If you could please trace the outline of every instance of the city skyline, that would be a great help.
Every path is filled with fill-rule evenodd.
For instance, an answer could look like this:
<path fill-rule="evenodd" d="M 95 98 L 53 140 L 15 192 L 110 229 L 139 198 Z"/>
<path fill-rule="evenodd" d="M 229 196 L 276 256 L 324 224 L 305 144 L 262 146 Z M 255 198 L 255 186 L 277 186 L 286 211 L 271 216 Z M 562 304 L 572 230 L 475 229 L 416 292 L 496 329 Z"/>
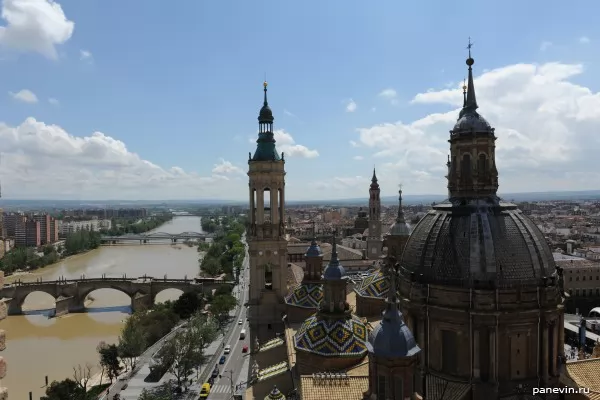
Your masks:
<path fill-rule="evenodd" d="M 339 0 L 320 6 L 315 14 L 310 2 L 299 5 L 263 1 L 258 4 L 235 3 L 241 12 L 232 16 L 225 5 L 189 3 L 177 11 L 148 3 L 142 16 L 133 4 L 99 7 L 99 2 L 31 0 L 29 8 L 16 0 L 3 0 L 3 27 L 0 31 L 1 60 L 7 80 L 0 83 L 2 116 L 0 120 L 2 197 L 8 199 L 148 199 L 247 199 L 247 154 L 256 148 L 258 110 L 262 104 L 262 81 L 266 71 L 278 151 L 286 153 L 287 195 L 290 200 L 344 199 L 366 197 L 373 166 L 377 168 L 383 196 L 393 196 L 403 182 L 405 194 L 445 195 L 448 131 L 456 121 L 462 100 L 467 38 L 473 36 L 474 73 L 480 110 L 496 129 L 500 193 L 599 189 L 588 184 L 600 181 L 600 173 L 589 170 L 599 139 L 594 133 L 599 123 L 598 62 L 595 23 L 586 23 L 600 6 L 588 2 L 571 22 L 563 19 L 567 5 L 558 2 L 544 13 L 545 26 L 530 20 L 527 10 L 538 12 L 541 1 L 523 6 L 516 16 L 511 5 L 475 6 L 464 0 L 451 8 L 441 4 L 433 14 L 420 5 L 399 5 L 387 0 L 374 8 L 357 2 L 355 7 L 341 7 Z M 526 28 L 499 33 L 490 29 L 485 16 L 492 12 Z M 427 23 L 437 28 L 417 38 L 413 32 Z M 550 29 L 557 24 L 566 27 L 562 34 Z M 346 22 L 333 26 L 332 17 Z M 459 17 L 469 23 L 457 27 Z"/>

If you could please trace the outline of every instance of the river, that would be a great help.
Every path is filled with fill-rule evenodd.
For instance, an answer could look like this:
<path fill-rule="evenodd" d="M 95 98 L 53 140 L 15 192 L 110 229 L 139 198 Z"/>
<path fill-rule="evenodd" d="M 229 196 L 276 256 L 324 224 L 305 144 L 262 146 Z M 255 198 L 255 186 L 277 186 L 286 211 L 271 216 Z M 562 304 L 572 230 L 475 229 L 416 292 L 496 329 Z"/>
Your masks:
<path fill-rule="evenodd" d="M 97 366 L 99 357 L 95 349 L 99 342 L 116 343 L 124 319 L 128 316 L 130 300 L 128 296 L 114 289 L 102 289 L 90 293 L 93 301 L 87 305 L 90 312 L 49 319 L 46 312 L 36 311 L 53 307 L 54 299 L 45 293 L 32 293 L 26 299 L 23 307 L 30 314 L 19 316 L 11 316 L 0 323 L 1 327 L 7 332 L 7 348 L 1 355 L 7 360 L 8 370 L 2 386 L 8 387 L 11 399 L 28 399 L 28 392 L 33 392 L 33 398 L 38 399 L 45 393 L 44 380 L 47 375 L 50 382 L 72 377 L 74 365 L 90 363 Z M 184 244 L 172 245 L 167 244 L 127 245 L 105 246 L 90 252 L 69 258 L 30 274 L 18 277 L 24 281 L 34 281 L 38 278 L 53 280 L 61 276 L 72 279 L 82 277 L 101 277 L 103 273 L 108 277 L 119 277 L 125 274 L 134 277 L 146 275 L 155 277 L 182 278 L 186 276 L 191 278 L 197 275 L 199 254 L 196 247 L 190 247 Z M 153 231 L 175 234 L 189 231 L 201 232 L 200 217 L 178 216 Z M 177 290 L 165 290 L 157 296 L 157 302 L 176 298 L 182 293 Z M 94 372 L 100 371 L 96 366 Z"/>

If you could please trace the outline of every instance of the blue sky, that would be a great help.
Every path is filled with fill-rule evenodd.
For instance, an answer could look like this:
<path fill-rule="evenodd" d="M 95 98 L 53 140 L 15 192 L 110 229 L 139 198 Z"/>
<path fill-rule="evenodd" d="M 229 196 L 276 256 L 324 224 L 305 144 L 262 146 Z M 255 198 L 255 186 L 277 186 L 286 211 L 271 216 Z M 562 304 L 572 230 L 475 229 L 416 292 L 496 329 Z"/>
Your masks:
<path fill-rule="evenodd" d="M 5 198 L 228 198 L 243 199 L 247 197 L 246 156 L 255 146 L 249 139 L 256 136 L 256 119 L 262 100 L 262 80 L 267 73 L 270 103 L 275 114 L 275 129 L 286 131 L 282 147 L 288 150 L 288 199 L 360 197 L 367 194 L 366 180 L 377 164 L 384 194 L 394 194 L 400 181 L 408 194 L 445 193 L 444 164 L 448 147 L 444 140 L 456 117 L 468 37 L 473 37 L 480 111 L 498 130 L 501 191 L 588 189 L 591 182 L 600 182 L 597 175 L 587 175 L 582 152 L 598 139 L 588 135 L 600 122 L 591 110 L 584 117 L 566 116 L 581 113 L 598 103 L 598 26 L 599 2 L 581 1 L 575 10 L 571 3 L 559 1 L 499 2 L 454 1 L 401 2 L 388 0 L 374 2 L 329 0 L 325 2 L 241 1 L 212 2 L 184 0 L 171 3 L 155 1 L 45 0 L 2 0 L 5 29 L 0 34 L 2 77 L 0 81 L 0 135 L 5 143 L 0 170 Z M 532 120 L 546 121 L 551 128 L 532 125 Z M 16 94 L 28 89 L 38 100 Z M 547 115 L 549 104 L 555 108 L 550 122 Z M 556 148 L 544 147 L 558 136 Z M 495 97 L 503 95 L 502 105 L 494 105 Z M 554 130 L 547 138 L 539 135 L 546 129 Z M 510 66 L 532 66 L 529 72 Z M 357 107 L 349 113 L 347 107 L 352 100 Z M 571 135 L 568 141 L 561 133 L 562 128 Z M 6 17 L 7 11 L 25 18 Z M 510 136 L 521 141 L 509 146 Z M 570 104 L 555 106 L 559 98 Z M 432 114 L 435 121 L 422 126 Z M 532 95 L 534 88 L 546 90 Z"/>

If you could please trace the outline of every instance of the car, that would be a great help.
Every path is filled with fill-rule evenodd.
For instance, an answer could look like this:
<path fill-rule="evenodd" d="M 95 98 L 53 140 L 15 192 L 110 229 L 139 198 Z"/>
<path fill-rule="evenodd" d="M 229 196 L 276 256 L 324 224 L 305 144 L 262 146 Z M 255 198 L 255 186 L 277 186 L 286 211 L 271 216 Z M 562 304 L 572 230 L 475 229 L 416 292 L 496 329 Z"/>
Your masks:
<path fill-rule="evenodd" d="M 243 354 L 244 353 L 247 353 L 248 351 L 248 346 L 246 345 L 244 345 L 242 349 Z"/>
<path fill-rule="evenodd" d="M 219 364 L 224 364 L 226 360 L 226 356 L 224 355 L 220 357 Z"/>
<path fill-rule="evenodd" d="M 230 354 L 231 350 L 231 345 L 226 345 L 224 349 L 224 353 L 225 355 Z"/>
<path fill-rule="evenodd" d="M 240 319 L 239 318 L 238 325 L 242 325 L 243 323 L 243 321 L 244 320 Z"/>

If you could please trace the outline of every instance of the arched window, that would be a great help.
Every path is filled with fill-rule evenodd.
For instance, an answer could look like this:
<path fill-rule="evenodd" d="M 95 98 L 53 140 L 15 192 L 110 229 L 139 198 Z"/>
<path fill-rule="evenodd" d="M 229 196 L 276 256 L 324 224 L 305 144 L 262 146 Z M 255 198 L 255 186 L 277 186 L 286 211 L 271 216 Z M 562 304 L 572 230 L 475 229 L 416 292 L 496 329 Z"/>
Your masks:
<path fill-rule="evenodd" d="M 251 192 L 251 222 L 252 224 L 256 223 L 256 219 L 257 215 L 256 216 L 257 204 L 257 192 L 255 188 L 253 188 Z"/>
<path fill-rule="evenodd" d="M 488 162 L 487 157 L 484 153 L 479 155 L 478 164 L 478 173 L 481 175 L 487 175 L 488 169 Z"/>
<path fill-rule="evenodd" d="M 458 336 L 456 332 L 449 330 L 442 330 L 442 372 L 449 374 L 455 374 L 458 366 Z"/>
<path fill-rule="evenodd" d="M 461 175 L 462 179 L 466 180 L 471 178 L 471 158 L 469 154 L 464 154 L 462 159 L 461 166 Z"/>
<path fill-rule="evenodd" d="M 283 191 L 280 187 L 278 190 L 278 203 L 277 201 L 278 207 L 279 221 L 283 223 L 285 223 L 284 216 L 284 200 Z"/>
<path fill-rule="evenodd" d="M 271 192 L 269 188 L 265 188 L 263 191 L 263 208 L 264 212 L 263 217 L 265 222 L 269 222 L 272 221 L 270 211 L 271 213 Z"/>
<path fill-rule="evenodd" d="M 273 277 L 272 268 L 271 264 L 266 264 L 264 268 L 264 275 L 265 289 L 268 290 L 272 290 L 272 285 L 273 287 L 272 281 Z"/>

